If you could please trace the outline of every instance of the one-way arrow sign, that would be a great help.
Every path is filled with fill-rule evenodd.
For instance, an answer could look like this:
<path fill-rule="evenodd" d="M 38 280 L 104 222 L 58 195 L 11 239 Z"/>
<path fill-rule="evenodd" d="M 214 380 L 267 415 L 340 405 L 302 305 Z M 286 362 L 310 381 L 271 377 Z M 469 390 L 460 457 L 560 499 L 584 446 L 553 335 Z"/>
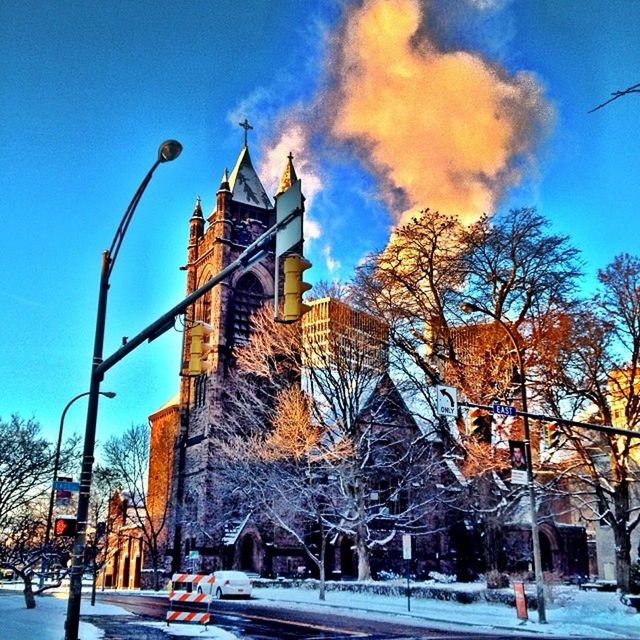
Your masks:
<path fill-rule="evenodd" d="M 457 393 L 456 388 L 439 385 L 436 388 L 437 402 L 436 400 L 437 408 L 437 414 L 440 416 L 449 416 L 453 417 L 457 416 Z"/>

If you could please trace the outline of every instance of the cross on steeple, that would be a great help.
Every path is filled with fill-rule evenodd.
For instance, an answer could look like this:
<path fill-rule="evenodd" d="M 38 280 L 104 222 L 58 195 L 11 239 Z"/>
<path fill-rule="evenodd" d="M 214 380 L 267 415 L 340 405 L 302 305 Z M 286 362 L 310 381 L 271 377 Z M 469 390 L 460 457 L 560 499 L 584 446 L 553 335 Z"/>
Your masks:
<path fill-rule="evenodd" d="M 247 138 L 248 130 L 253 129 L 253 128 L 249 123 L 246 117 L 245 118 L 244 122 L 239 123 L 239 126 L 243 128 L 244 130 L 244 145 L 246 148 L 247 144 Z"/>

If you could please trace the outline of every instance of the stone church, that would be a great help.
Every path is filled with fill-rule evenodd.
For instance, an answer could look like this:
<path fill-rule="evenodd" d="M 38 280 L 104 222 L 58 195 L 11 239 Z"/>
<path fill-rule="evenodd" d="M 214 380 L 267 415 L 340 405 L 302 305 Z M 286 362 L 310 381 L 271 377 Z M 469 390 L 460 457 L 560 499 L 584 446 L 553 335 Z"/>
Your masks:
<path fill-rule="evenodd" d="M 214 424 L 221 419 L 221 392 L 232 363 L 233 348 L 247 342 L 250 332 L 250 315 L 267 301 L 273 300 L 274 290 L 274 257 L 270 255 L 246 269 L 237 271 L 198 300 L 185 318 L 181 375 L 179 394 L 150 416 L 151 436 L 149 483 L 149 500 L 156 518 L 166 517 L 164 544 L 172 571 L 185 566 L 186 559 L 214 554 L 207 515 L 215 501 L 215 488 L 208 470 L 215 458 L 209 439 Z M 232 171 L 224 170 L 216 196 L 216 206 L 205 219 L 198 197 L 189 222 L 186 274 L 186 294 L 190 294 L 238 257 L 243 250 L 275 223 L 275 199 L 297 179 L 292 154 L 283 162 L 284 168 L 278 192 L 272 198 L 267 194 L 253 165 L 247 141 L 248 122 L 240 124 L 245 128 L 244 143 Z M 188 375 L 190 329 L 194 322 L 204 322 L 209 328 L 206 365 L 202 373 L 196 377 Z M 229 522 L 224 537 L 225 545 L 232 550 L 239 537 L 241 522 Z M 257 537 L 244 533 L 244 557 L 254 554 L 252 543 Z M 173 449 L 171 465 L 167 465 L 167 448 Z"/>
<path fill-rule="evenodd" d="M 216 452 L 211 438 L 217 425 L 224 423 L 223 388 L 233 366 L 233 349 L 246 343 L 250 335 L 250 315 L 273 297 L 275 262 L 271 254 L 262 260 L 235 272 L 197 301 L 186 315 L 185 321 L 179 393 L 149 417 L 151 432 L 149 480 L 149 503 L 152 516 L 166 522 L 163 533 L 167 573 L 180 570 L 211 571 L 221 568 L 240 568 L 254 573 L 288 575 L 305 572 L 307 564 L 301 548 L 269 535 L 261 527 L 259 514 L 244 513 L 231 518 L 221 515 L 215 477 Z M 244 249 L 275 223 L 275 201 L 297 178 L 291 154 L 283 162 L 283 174 L 276 194 L 269 197 L 253 165 L 247 141 L 248 122 L 244 121 L 244 142 L 231 173 L 225 169 L 217 192 L 215 207 L 205 219 L 199 197 L 189 221 L 186 273 L 186 294 L 190 294 L 238 257 Z M 444 524 L 447 514 L 433 514 L 442 520 L 442 534 L 430 540 L 423 539 L 417 552 L 423 560 L 424 575 L 430 570 L 475 573 L 483 568 L 474 560 L 479 556 L 480 536 L 467 521 Z M 199 376 L 189 375 L 191 328 L 195 322 L 206 324 L 210 329 L 205 367 Z M 335 540 L 328 577 L 351 575 L 354 570 L 350 539 Z M 561 545 L 554 548 L 555 566 L 569 573 L 578 572 L 582 561 L 566 567 L 569 553 L 561 548 L 568 539 L 566 526 L 560 533 Z M 403 567 L 399 548 L 386 550 L 380 568 L 396 565 Z M 515 530 L 506 536 L 519 548 L 528 548 L 526 525 L 520 534 Z M 331 313 L 321 317 L 323 306 L 319 303 L 309 315 L 326 327 Z M 399 406 L 404 402 L 393 388 L 388 397 L 398 397 Z M 404 405 L 404 414 L 409 422 L 415 422 Z M 385 370 L 384 384 L 394 386 Z M 375 321 L 375 331 L 380 332 L 379 322 Z M 455 472 L 450 482 L 457 482 Z M 554 568 L 548 560 L 546 569 Z"/>

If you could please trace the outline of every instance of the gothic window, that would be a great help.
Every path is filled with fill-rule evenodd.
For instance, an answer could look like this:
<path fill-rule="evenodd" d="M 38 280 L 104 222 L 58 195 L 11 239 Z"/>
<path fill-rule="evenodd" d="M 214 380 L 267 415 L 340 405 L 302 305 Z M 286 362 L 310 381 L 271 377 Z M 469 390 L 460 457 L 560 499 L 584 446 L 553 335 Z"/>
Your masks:
<path fill-rule="evenodd" d="M 204 322 L 210 325 L 211 321 L 211 291 L 207 291 L 197 302 L 196 305 L 195 316 L 195 320 Z"/>
<path fill-rule="evenodd" d="M 256 276 L 252 273 L 247 273 L 240 278 L 237 283 L 234 290 L 233 303 L 231 317 L 231 326 L 232 340 L 233 344 L 238 345 L 248 342 L 250 334 L 250 316 L 262 306 L 264 299 L 264 293 L 262 285 Z"/>
<path fill-rule="evenodd" d="M 206 390 L 207 378 L 206 374 L 200 374 L 195 380 L 195 405 L 198 407 L 204 405 L 206 400 Z"/>

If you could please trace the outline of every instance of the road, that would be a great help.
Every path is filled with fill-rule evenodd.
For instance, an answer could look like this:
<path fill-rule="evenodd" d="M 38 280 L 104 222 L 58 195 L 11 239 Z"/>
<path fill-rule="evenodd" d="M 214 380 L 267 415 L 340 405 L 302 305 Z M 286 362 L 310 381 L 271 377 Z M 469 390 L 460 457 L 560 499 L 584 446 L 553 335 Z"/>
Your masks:
<path fill-rule="evenodd" d="M 388 622 L 358 618 L 344 614 L 338 614 L 333 611 L 324 612 L 291 610 L 284 607 L 278 609 L 260 604 L 259 600 L 245 601 L 217 601 L 211 604 L 212 624 L 247 640 L 288 640 L 293 639 L 320 640 L 437 640 L 443 638 L 450 640 L 467 640 L 487 637 L 496 640 L 513 640 L 513 634 L 506 635 L 499 633 L 485 635 L 477 632 L 446 632 L 403 624 L 393 621 Z M 100 601 L 116 604 L 136 614 L 149 619 L 165 620 L 168 604 L 166 597 L 123 595 L 104 593 L 99 596 Z M 114 626 L 113 635 L 107 633 L 105 639 L 127 637 L 114 627 L 122 622 L 110 618 L 109 626 Z M 97 617 L 90 622 L 102 627 L 106 624 Z M 155 640 L 156 635 L 148 634 L 149 640 Z M 83 614 L 91 612 L 85 608 Z"/>

